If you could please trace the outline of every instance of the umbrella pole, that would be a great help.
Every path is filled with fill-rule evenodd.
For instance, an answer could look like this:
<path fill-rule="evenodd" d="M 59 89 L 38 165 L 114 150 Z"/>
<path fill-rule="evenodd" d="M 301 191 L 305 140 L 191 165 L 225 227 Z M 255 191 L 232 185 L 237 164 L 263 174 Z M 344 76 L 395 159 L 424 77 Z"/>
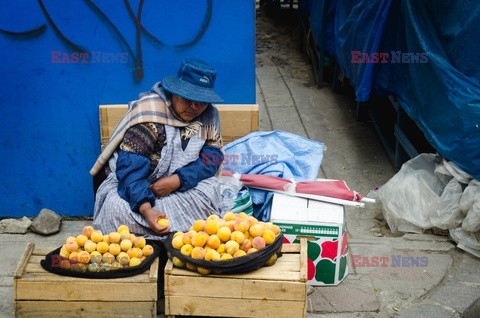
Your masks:
<path fill-rule="evenodd" d="M 253 186 L 248 187 L 262 190 L 275 192 L 293 196 L 299 197 L 321 201 L 326 202 L 333 203 L 346 206 L 362 207 L 365 207 L 365 203 L 361 202 L 345 200 L 341 199 L 323 196 L 317 195 L 292 192 L 276 190 Z M 372 202 L 368 200 L 373 200 L 374 203 L 374 199 L 370 199 L 365 201 L 366 202 Z M 363 199 L 360 201 L 364 201 Z"/>

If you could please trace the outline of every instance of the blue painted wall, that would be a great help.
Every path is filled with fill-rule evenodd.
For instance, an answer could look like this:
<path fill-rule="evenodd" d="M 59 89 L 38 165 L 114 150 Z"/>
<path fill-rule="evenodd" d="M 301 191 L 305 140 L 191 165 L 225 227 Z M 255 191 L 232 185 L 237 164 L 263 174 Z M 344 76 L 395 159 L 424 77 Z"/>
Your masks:
<path fill-rule="evenodd" d="M 226 103 L 255 103 L 255 69 L 254 36 L 255 2 L 242 0 L 146 0 L 142 1 L 96 0 L 71 1 L 51 0 L 28 1 L 17 0 L 3 3 L 0 15 L 0 72 L 2 80 L 0 87 L 1 99 L 0 132 L 0 217 L 36 216 L 41 208 L 50 208 L 62 215 L 79 216 L 92 215 L 93 207 L 92 177 L 88 173 L 100 151 L 98 105 L 103 104 L 125 103 L 138 97 L 138 93 L 147 90 L 165 75 L 175 74 L 184 57 L 199 57 L 216 67 L 218 72 L 216 88 Z"/>

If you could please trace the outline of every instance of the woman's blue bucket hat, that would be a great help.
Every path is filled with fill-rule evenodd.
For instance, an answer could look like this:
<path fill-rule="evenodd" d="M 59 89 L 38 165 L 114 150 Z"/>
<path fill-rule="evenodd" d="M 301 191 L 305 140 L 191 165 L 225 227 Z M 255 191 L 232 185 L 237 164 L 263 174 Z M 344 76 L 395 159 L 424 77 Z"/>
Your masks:
<path fill-rule="evenodd" d="M 197 59 L 187 59 L 182 62 L 177 75 L 163 77 L 162 86 L 168 91 L 189 100 L 200 102 L 214 103 L 223 102 L 223 100 L 213 89 L 216 77 L 216 70 L 205 62 Z"/>

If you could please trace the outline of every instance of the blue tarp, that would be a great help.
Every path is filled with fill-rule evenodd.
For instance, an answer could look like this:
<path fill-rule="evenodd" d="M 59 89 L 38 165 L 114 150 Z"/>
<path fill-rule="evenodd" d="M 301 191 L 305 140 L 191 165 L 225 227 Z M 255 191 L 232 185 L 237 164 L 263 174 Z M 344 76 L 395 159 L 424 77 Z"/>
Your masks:
<path fill-rule="evenodd" d="M 241 174 L 258 174 L 279 177 L 296 181 L 311 181 L 317 178 L 320 166 L 323 159 L 324 144 L 319 142 L 283 131 L 276 130 L 265 132 L 253 132 L 244 137 L 225 145 L 224 148 L 227 160 L 224 160 L 224 169 Z M 255 189 L 250 189 L 253 205 L 255 217 L 267 222 L 270 218 L 271 201 L 273 197 L 273 192 L 266 191 Z"/>
<path fill-rule="evenodd" d="M 335 57 L 342 72 L 350 81 L 355 89 L 357 102 L 368 101 L 372 88 L 385 95 L 394 95 L 408 114 L 423 132 L 430 143 L 442 156 L 454 162 L 475 178 L 480 179 L 480 2 L 466 1 L 405 0 L 401 1 L 383 0 L 318 0 L 306 6 L 310 11 L 310 22 L 316 45 Z"/>

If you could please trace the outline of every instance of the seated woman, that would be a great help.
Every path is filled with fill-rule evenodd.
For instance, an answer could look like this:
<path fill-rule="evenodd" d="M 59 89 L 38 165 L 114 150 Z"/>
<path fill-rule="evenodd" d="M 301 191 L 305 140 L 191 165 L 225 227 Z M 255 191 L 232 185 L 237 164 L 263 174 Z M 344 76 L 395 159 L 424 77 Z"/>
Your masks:
<path fill-rule="evenodd" d="M 132 233 L 151 239 L 161 240 L 169 231 L 187 231 L 196 219 L 205 219 L 212 214 L 223 214 L 219 182 L 214 176 L 220 168 L 219 163 L 209 164 L 202 164 L 202 156 L 222 156 L 222 143 L 218 110 L 211 104 L 223 101 L 213 89 L 216 77 L 216 70 L 201 60 L 184 60 L 177 75 L 169 76 L 154 85 L 151 91 L 140 95 L 140 99 L 130 103 L 127 112 L 117 125 L 106 147 L 90 172 L 93 176 L 105 168 L 108 175 L 99 187 L 96 193 L 94 213 L 94 227 L 105 233 L 115 231 L 122 224 L 127 225 Z M 166 216 L 170 222 L 170 226 L 159 227 L 156 220 Z"/>

